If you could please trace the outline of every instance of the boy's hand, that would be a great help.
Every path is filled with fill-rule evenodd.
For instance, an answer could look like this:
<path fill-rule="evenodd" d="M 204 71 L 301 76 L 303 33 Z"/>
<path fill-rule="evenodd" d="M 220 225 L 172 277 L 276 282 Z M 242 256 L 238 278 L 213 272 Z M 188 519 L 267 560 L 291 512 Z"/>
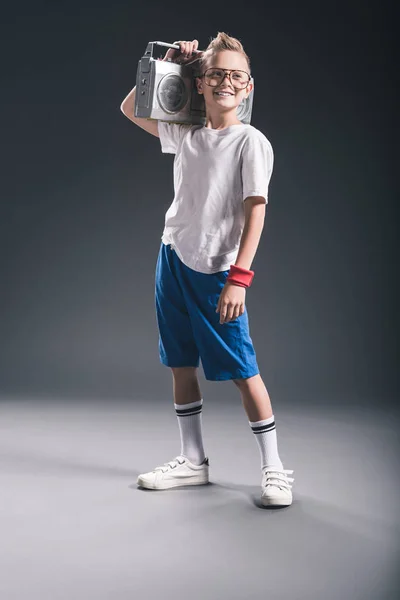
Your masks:
<path fill-rule="evenodd" d="M 220 324 L 231 321 L 244 313 L 245 298 L 246 292 L 246 288 L 227 282 L 226 282 L 219 297 L 216 312 L 220 312 Z"/>
<path fill-rule="evenodd" d="M 168 58 L 175 62 L 179 64 L 189 64 L 197 60 L 202 56 L 203 52 L 201 51 L 196 52 L 199 42 L 195 38 L 192 42 L 188 41 L 175 41 L 173 45 L 179 45 L 181 50 L 177 50 L 170 48 L 163 59 L 158 59 L 166 61 Z"/>

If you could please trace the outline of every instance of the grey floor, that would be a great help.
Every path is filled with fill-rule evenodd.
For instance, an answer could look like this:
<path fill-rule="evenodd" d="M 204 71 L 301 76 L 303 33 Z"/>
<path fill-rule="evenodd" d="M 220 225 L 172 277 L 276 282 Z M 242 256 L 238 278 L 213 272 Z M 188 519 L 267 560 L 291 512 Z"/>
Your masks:
<path fill-rule="evenodd" d="M 275 509 L 261 508 L 259 501 L 261 476 L 258 449 L 239 399 L 218 401 L 215 393 L 212 400 L 204 402 L 203 419 L 205 446 L 210 459 L 210 484 L 206 486 L 157 492 L 142 490 L 136 486 L 136 476 L 174 457 L 179 451 L 179 430 L 171 401 L 142 399 L 72 399 L 57 397 L 34 398 L 10 396 L 1 397 L 0 475 L 1 561 L 0 594 L 1 600 L 132 600 L 136 598 L 217 599 L 396 600 L 400 594 L 395 577 L 399 555 L 398 421 L 385 411 L 338 407 L 328 409 L 310 405 L 273 402 L 280 454 L 286 468 L 294 469 L 294 501 L 291 507 Z"/>

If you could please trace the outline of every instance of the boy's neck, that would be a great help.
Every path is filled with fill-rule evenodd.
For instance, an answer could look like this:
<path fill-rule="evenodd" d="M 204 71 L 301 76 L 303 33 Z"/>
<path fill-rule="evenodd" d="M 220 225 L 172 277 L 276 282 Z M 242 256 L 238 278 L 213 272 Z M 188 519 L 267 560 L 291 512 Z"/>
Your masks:
<path fill-rule="evenodd" d="M 243 123 L 239 120 L 227 121 L 223 120 L 223 121 L 214 119 L 213 122 L 211 119 L 207 118 L 204 126 L 209 129 L 214 129 L 221 130 L 226 128 L 232 125 L 243 125 Z"/>

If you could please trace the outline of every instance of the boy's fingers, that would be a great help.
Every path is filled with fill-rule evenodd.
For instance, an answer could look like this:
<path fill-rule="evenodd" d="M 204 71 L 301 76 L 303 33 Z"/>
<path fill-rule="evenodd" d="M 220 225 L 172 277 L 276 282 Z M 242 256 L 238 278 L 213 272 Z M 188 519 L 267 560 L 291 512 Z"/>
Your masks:
<path fill-rule="evenodd" d="M 186 41 L 177 41 L 173 43 L 179 46 L 180 50 L 175 50 L 178 56 L 177 57 L 180 62 L 192 61 L 194 57 L 199 58 L 203 52 L 201 51 L 197 52 L 198 44 L 200 43 L 195 38 L 192 42 Z"/>

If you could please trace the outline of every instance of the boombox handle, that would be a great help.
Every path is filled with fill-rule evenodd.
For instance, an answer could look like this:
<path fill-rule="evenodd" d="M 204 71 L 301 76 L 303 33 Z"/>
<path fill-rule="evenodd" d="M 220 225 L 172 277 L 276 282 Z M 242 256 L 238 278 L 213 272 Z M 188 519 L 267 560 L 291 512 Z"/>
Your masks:
<path fill-rule="evenodd" d="M 154 41 L 148 43 L 145 54 L 144 56 L 153 57 L 153 49 L 155 45 L 163 46 L 166 47 L 178 50 L 180 50 L 180 46 L 176 44 L 172 44 L 164 42 L 158 41 Z M 203 51 L 197 50 L 194 52 L 199 53 Z"/>
<path fill-rule="evenodd" d="M 142 73 L 146 73 L 150 72 L 150 63 L 153 58 L 153 49 L 155 45 L 157 45 L 179 50 L 180 46 L 175 44 L 171 44 L 159 41 L 154 41 L 148 43 L 145 53 L 141 60 L 141 69 Z M 200 53 L 200 50 L 195 50 L 196 53 Z M 187 63 L 188 65 L 198 59 L 194 59 L 191 63 Z"/>

